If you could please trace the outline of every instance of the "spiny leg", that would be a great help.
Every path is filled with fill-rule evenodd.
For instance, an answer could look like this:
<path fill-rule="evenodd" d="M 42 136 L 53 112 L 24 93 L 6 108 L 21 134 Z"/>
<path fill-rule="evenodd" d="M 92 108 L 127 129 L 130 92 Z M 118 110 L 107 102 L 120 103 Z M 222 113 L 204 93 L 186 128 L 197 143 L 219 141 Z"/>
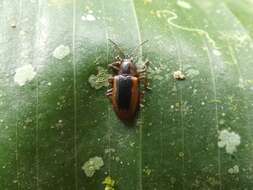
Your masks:
<path fill-rule="evenodd" d="M 151 61 L 146 60 L 148 61 L 145 61 L 144 65 L 147 67 L 149 66 L 150 62 Z"/>
<path fill-rule="evenodd" d="M 106 93 L 106 95 L 111 101 L 112 99 L 112 93 L 113 89 L 108 89 Z"/>
<path fill-rule="evenodd" d="M 119 66 L 116 66 L 112 64 L 110 64 L 107 66 L 117 71 L 119 70 Z"/>
<path fill-rule="evenodd" d="M 147 60 L 144 64 L 143 68 L 140 70 L 138 72 L 139 75 L 144 74 L 146 73 L 150 62 L 148 61 Z"/>
<path fill-rule="evenodd" d="M 107 92 L 106 95 L 107 97 L 111 97 L 112 96 L 112 92 Z"/>
<path fill-rule="evenodd" d="M 142 70 L 138 71 L 140 83 L 144 84 L 145 89 L 151 90 L 151 89 L 148 82 L 147 74 L 147 70 L 150 63 L 151 62 L 147 61 L 144 63 L 144 68 L 143 66 Z"/>
<path fill-rule="evenodd" d="M 139 78 L 140 83 L 143 84 L 145 89 L 151 90 L 151 87 L 149 85 L 148 80 L 146 75 L 141 75 Z"/>
<path fill-rule="evenodd" d="M 140 106 L 143 107 L 144 106 L 143 103 L 145 103 L 145 99 L 144 98 L 145 93 L 146 92 L 142 91 L 140 93 Z"/>
<path fill-rule="evenodd" d="M 145 71 L 148 69 L 150 62 L 149 61 L 145 61 L 144 65 L 142 69 L 142 70 L 146 70 Z"/>
<path fill-rule="evenodd" d="M 107 93 L 110 93 L 114 90 L 112 89 L 113 88 L 109 89 L 108 88 Z"/>
<path fill-rule="evenodd" d="M 120 66 L 121 62 L 122 61 L 116 61 L 114 62 L 113 62 L 110 64 L 108 65 Z"/>
<path fill-rule="evenodd" d="M 113 82 L 114 77 L 113 79 L 113 77 L 109 77 L 108 80 L 109 84 L 112 84 Z"/>

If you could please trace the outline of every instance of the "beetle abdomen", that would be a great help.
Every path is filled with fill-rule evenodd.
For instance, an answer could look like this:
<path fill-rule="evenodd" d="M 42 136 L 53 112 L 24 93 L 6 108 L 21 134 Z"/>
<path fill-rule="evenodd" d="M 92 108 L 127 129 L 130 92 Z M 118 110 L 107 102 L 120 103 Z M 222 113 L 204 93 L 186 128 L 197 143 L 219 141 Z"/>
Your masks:
<path fill-rule="evenodd" d="M 139 93 L 138 80 L 136 77 L 130 76 L 119 75 L 114 77 L 113 86 L 112 101 L 115 112 L 116 112 L 120 119 L 125 120 L 131 119 L 136 113 L 138 109 L 139 105 Z"/>

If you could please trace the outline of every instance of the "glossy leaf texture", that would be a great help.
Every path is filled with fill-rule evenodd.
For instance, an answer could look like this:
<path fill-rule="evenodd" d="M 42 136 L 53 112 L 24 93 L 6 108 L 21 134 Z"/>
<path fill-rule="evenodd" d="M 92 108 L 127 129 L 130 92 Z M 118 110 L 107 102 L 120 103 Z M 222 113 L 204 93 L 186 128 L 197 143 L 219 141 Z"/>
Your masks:
<path fill-rule="evenodd" d="M 0 0 L 0 166 L 0 189 L 7 190 L 20 189 L 31 189 L 92 190 L 105 189 L 103 182 L 108 175 L 115 181 L 114 185 L 106 185 L 118 190 L 211 189 L 228 190 L 251 189 L 253 185 L 253 53 L 252 30 L 253 2 L 249 0 L 237 1 L 205 1 L 191 0 L 185 1 L 137 0 Z M 107 39 L 113 39 L 127 54 L 142 41 L 149 40 L 139 51 L 137 65 L 146 60 L 151 62 L 148 73 L 151 90 L 146 92 L 144 102 L 135 124 L 127 126 L 117 119 L 109 101 L 105 96 L 107 88 L 107 79 L 111 73 L 107 69 L 107 65 L 112 62 L 117 53 Z M 175 80 L 172 74 L 179 70 L 187 77 L 182 81 Z M 99 167 L 94 163 L 99 161 Z"/>

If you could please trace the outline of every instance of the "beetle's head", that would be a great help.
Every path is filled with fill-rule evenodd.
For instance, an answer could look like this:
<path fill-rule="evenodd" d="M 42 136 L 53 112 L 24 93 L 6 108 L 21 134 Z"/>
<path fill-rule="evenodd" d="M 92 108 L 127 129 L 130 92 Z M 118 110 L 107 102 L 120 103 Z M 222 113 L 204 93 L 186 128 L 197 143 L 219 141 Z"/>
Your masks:
<path fill-rule="evenodd" d="M 132 58 L 127 58 L 123 59 L 121 64 L 120 67 L 119 74 L 135 74 L 137 70 L 136 65 L 134 63 Z"/>

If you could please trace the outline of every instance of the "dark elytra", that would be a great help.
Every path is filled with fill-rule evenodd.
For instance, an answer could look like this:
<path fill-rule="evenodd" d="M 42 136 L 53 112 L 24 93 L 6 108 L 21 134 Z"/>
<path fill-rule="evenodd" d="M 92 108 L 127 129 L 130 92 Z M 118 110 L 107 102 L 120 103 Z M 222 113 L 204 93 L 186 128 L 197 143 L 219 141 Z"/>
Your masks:
<path fill-rule="evenodd" d="M 119 79 L 116 87 L 117 89 L 117 97 L 118 106 L 120 109 L 127 110 L 129 109 L 131 101 L 131 94 L 132 82 L 131 77 L 127 76 L 119 75 Z"/>

